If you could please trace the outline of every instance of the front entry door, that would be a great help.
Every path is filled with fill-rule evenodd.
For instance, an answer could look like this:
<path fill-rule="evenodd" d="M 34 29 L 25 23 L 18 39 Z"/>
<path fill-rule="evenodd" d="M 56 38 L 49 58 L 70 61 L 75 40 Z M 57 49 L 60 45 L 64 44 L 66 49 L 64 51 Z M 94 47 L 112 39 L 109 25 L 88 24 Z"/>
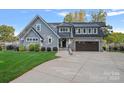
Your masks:
<path fill-rule="evenodd" d="M 62 39 L 62 47 L 65 48 L 66 46 L 66 39 L 64 39 L 66 38 Z"/>
<path fill-rule="evenodd" d="M 62 39 L 60 39 L 59 44 L 60 47 L 62 48 L 66 48 L 66 39 L 64 38 Z"/>

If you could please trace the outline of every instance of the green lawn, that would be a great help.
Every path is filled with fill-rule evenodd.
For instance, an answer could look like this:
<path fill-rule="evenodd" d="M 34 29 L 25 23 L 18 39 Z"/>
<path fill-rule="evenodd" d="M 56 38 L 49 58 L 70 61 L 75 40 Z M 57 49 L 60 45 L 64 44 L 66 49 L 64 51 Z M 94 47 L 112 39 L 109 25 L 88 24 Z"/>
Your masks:
<path fill-rule="evenodd" d="M 28 71 L 34 67 L 47 61 L 50 60 L 57 58 L 55 55 L 55 52 L 20 52 L 8 51 L 4 52 L 6 51 L 1 52 L 0 50 L 0 81 L 1 83 L 8 82 L 18 77 Z"/>

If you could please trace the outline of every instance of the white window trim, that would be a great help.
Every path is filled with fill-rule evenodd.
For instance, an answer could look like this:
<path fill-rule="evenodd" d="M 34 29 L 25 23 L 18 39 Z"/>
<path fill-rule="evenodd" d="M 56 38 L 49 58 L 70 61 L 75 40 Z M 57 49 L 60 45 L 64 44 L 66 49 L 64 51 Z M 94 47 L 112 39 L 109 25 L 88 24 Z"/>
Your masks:
<path fill-rule="evenodd" d="M 88 29 L 90 28 L 86 28 L 86 34 L 90 34 L 89 33 Z"/>
<path fill-rule="evenodd" d="M 75 31 L 76 34 L 91 34 L 91 35 L 94 34 L 98 34 L 98 28 L 81 28 L 76 28 Z M 80 29 L 80 33 L 78 33 L 78 29 Z M 94 33 L 95 29 L 96 29 L 96 33 Z M 84 29 L 85 29 L 85 33 L 84 33 Z M 89 29 L 90 29 L 90 33 L 89 30 Z"/>
<path fill-rule="evenodd" d="M 37 38 L 38 37 L 26 37 L 26 42 L 37 42 L 40 40 Z M 36 40 L 38 41 L 33 41 L 34 38 L 39 40 Z M 30 40 L 31 38 L 33 40 L 31 41 Z M 29 41 L 27 39 L 29 38 Z"/>
<path fill-rule="evenodd" d="M 76 28 L 75 32 L 76 30 L 76 34 L 82 34 L 81 31 L 82 33 L 81 28 L 77 28 Z M 80 29 L 80 33 L 78 33 L 78 30 Z"/>
<path fill-rule="evenodd" d="M 69 27 L 60 27 L 59 30 L 60 33 L 63 32 L 61 33 L 65 32 L 70 32 L 70 31 Z M 65 30 L 64 32 L 63 30 L 64 28 Z M 61 30 L 62 29 L 62 32 Z M 66 30 L 67 28 L 67 31 Z"/>
<path fill-rule="evenodd" d="M 88 31 L 89 34 L 92 34 L 92 28 L 88 28 L 90 29 L 90 32 Z"/>
<path fill-rule="evenodd" d="M 75 33 L 79 35 L 80 34 L 91 34 L 91 35 L 94 34 L 98 34 L 98 28 L 77 28 L 75 29 Z M 78 33 L 78 29 L 80 29 L 80 33 Z M 96 29 L 96 33 L 94 33 L 95 29 Z M 85 29 L 85 33 L 84 33 L 84 29 Z M 90 33 L 89 30 L 90 29 Z"/>
<path fill-rule="evenodd" d="M 82 33 L 84 34 L 88 34 L 87 33 L 87 32 L 86 28 L 83 28 L 83 29 Z M 85 31 L 85 33 L 84 33 L 84 29 Z"/>
<path fill-rule="evenodd" d="M 94 27 L 93 34 L 98 34 L 98 28 L 95 28 Z M 96 29 L 96 33 L 94 33 L 95 29 Z"/>
<path fill-rule="evenodd" d="M 51 44 L 52 42 L 53 41 L 51 36 L 48 36 L 48 44 Z M 51 42 L 49 42 L 49 39 L 51 39 Z"/>
<path fill-rule="evenodd" d="M 41 31 L 41 24 L 36 24 L 36 31 Z M 37 30 L 37 26 L 40 26 L 40 30 Z"/>

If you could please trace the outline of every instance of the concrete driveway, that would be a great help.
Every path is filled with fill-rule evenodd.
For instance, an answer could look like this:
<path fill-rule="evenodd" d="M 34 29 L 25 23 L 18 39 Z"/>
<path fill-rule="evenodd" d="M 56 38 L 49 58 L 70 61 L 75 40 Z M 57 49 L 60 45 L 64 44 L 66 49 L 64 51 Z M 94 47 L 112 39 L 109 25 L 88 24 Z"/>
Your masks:
<path fill-rule="evenodd" d="M 26 73 L 18 78 L 12 81 L 14 83 L 27 83 L 25 82 L 32 83 L 38 83 L 42 82 L 47 83 L 72 83 L 93 82 L 113 82 L 124 82 L 124 53 L 106 52 L 73 52 L 75 53 L 71 56 L 67 54 L 69 53 L 66 51 L 60 51 L 60 52 L 56 54 L 61 57 L 60 58 L 50 61 L 47 62 L 36 67 L 30 71 Z"/>

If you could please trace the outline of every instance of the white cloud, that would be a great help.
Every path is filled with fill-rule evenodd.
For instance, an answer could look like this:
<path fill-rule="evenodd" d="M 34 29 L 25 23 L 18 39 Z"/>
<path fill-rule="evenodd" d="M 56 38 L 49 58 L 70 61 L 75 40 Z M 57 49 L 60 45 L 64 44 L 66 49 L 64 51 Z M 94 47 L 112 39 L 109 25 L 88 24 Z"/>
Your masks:
<path fill-rule="evenodd" d="M 124 33 L 124 29 L 118 28 L 113 29 L 114 32 L 119 32 Z"/>
<path fill-rule="evenodd" d="M 49 9 L 45 9 L 46 12 L 51 12 L 53 10 Z"/>
<path fill-rule="evenodd" d="M 86 17 L 88 17 L 92 15 L 86 14 Z"/>
<path fill-rule="evenodd" d="M 67 15 L 69 12 L 63 11 L 65 12 L 61 12 L 57 13 L 59 16 L 63 16 L 63 17 Z"/>
<path fill-rule="evenodd" d="M 16 36 L 20 33 L 16 31 L 15 31 L 14 35 L 15 33 L 15 37 Z"/>
<path fill-rule="evenodd" d="M 114 11 L 113 12 L 109 12 L 108 11 L 107 16 L 112 16 L 124 14 L 124 11 Z"/>
<path fill-rule="evenodd" d="M 110 9 L 113 11 L 118 11 L 123 9 Z"/>

